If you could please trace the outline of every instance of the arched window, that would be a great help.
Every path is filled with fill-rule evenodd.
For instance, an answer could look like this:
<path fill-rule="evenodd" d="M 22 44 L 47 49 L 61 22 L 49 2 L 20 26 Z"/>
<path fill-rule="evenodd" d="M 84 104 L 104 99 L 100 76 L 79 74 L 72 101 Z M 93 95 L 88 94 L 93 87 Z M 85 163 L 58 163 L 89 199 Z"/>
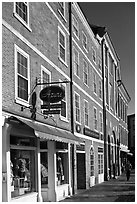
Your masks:
<path fill-rule="evenodd" d="M 91 146 L 90 153 L 90 176 L 94 176 L 94 151 L 92 147 Z"/>

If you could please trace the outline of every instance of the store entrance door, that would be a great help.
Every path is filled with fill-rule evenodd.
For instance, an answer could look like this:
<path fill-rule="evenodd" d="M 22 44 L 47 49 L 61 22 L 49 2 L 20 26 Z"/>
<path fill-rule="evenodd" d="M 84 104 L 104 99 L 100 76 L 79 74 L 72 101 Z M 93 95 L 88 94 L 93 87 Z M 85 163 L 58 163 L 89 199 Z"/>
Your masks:
<path fill-rule="evenodd" d="M 86 189 L 86 176 L 85 161 L 85 153 L 77 153 L 77 189 Z"/>

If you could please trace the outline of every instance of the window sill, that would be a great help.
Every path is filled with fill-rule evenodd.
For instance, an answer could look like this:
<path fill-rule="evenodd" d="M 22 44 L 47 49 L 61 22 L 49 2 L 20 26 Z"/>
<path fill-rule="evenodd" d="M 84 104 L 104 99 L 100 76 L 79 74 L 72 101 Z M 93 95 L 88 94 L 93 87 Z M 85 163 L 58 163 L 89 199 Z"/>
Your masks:
<path fill-rule="evenodd" d="M 15 13 L 13 13 L 13 16 L 17 18 L 31 33 L 32 31 L 32 30 L 29 25 L 30 24 L 26 24 L 25 21 L 24 21 Z"/>
<path fill-rule="evenodd" d="M 83 47 L 86 52 L 87 54 L 88 52 L 88 51 L 83 45 Z"/>
<path fill-rule="evenodd" d="M 67 118 L 60 116 L 60 120 L 65 122 L 68 123 L 69 123 L 69 120 Z"/>
<path fill-rule="evenodd" d="M 15 100 L 15 104 L 16 103 L 19 105 L 26 106 L 24 107 L 29 107 L 30 106 L 29 102 L 23 100 L 19 98 L 16 98 Z"/>
<path fill-rule="evenodd" d="M 80 38 L 76 35 L 74 31 L 73 32 L 74 36 L 76 37 L 79 42 Z"/>
<path fill-rule="evenodd" d="M 61 56 L 58 57 L 61 62 L 68 68 L 68 66 L 65 61 L 61 60 L 63 59 L 59 57 Z"/>

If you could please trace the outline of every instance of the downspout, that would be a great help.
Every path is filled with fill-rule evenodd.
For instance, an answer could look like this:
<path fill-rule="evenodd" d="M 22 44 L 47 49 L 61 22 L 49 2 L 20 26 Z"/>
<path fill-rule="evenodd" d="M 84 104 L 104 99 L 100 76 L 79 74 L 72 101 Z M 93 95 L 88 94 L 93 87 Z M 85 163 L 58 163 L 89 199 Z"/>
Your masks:
<path fill-rule="evenodd" d="M 71 131 L 73 135 L 74 133 L 74 114 L 73 109 L 74 111 L 73 104 L 73 71 L 72 66 L 73 68 L 72 64 L 73 66 L 72 61 L 72 4 L 73 3 L 69 2 L 69 44 L 70 60 L 70 100 L 71 116 Z M 74 151 L 74 144 L 72 144 L 72 193 L 75 194 L 74 185 L 75 187 L 75 171 L 74 173 L 75 169 L 75 164 L 74 160 L 75 162 Z"/>
<path fill-rule="evenodd" d="M 101 42 L 102 58 L 102 81 L 103 87 L 102 85 L 103 97 L 103 125 L 104 141 L 104 180 L 106 181 L 108 180 L 107 175 L 107 145 L 106 141 L 107 143 L 107 139 L 106 136 L 107 138 L 106 131 L 106 112 L 105 97 L 105 73 L 104 58 L 104 37 Z"/>

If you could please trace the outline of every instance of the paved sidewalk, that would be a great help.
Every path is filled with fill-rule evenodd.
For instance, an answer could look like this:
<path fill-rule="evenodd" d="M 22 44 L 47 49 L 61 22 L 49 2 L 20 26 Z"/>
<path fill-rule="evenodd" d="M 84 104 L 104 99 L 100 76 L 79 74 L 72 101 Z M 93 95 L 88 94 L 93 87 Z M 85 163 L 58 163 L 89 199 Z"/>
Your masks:
<path fill-rule="evenodd" d="M 130 180 L 126 182 L 126 178 L 125 174 L 124 174 L 120 176 L 116 179 L 112 179 L 108 181 L 106 181 L 100 184 L 97 184 L 91 188 L 87 190 L 81 191 L 81 193 L 79 193 L 71 197 L 67 198 L 64 200 L 61 201 L 64 202 L 135 202 L 135 172 L 136 171 L 132 170 Z"/>

